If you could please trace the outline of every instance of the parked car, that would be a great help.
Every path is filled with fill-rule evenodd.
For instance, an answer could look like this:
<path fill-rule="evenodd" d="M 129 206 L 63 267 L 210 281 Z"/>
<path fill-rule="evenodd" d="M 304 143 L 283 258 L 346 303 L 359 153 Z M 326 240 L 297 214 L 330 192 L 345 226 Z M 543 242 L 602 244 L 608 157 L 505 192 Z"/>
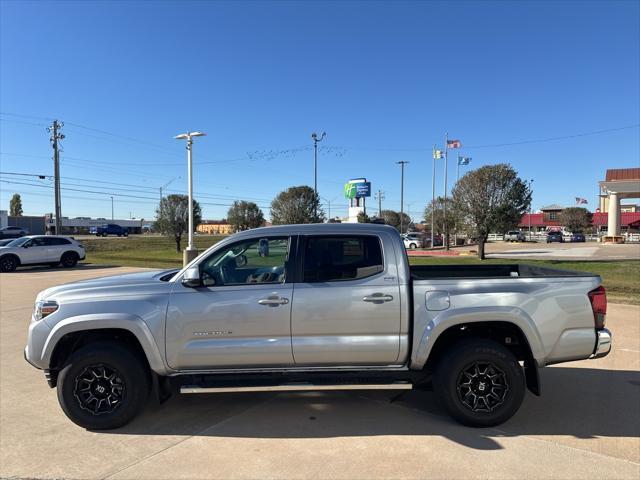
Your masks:
<path fill-rule="evenodd" d="M 0 240 L 0 247 L 4 246 L 13 241 L 15 239 L 11 238 L 7 238 L 9 239 L 4 239 Z"/>
<path fill-rule="evenodd" d="M 0 239 L 14 238 L 18 238 L 29 234 L 28 230 L 24 228 L 15 226 L 9 226 L 0 228 Z"/>
<path fill-rule="evenodd" d="M 407 233 L 402 236 L 405 248 L 412 249 L 421 248 L 423 247 L 422 236 L 420 233 Z"/>
<path fill-rule="evenodd" d="M 571 235 L 570 242 L 574 243 L 575 242 L 586 242 L 586 238 L 584 234 L 580 233 L 576 233 Z"/>
<path fill-rule="evenodd" d="M 128 229 L 116 224 L 106 224 L 97 227 L 95 233 L 97 236 L 101 236 L 105 237 L 109 235 L 116 235 L 119 237 L 124 236 L 128 236 Z"/>
<path fill-rule="evenodd" d="M 215 244 L 182 270 L 144 272 L 82 281 L 43 290 L 36 298 L 25 350 L 26 361 L 44 371 L 50 387 L 55 387 L 63 412 L 75 423 L 88 429 L 112 429 L 126 424 L 140 412 L 150 392 L 164 400 L 174 391 L 189 394 L 227 392 L 337 390 L 407 390 L 430 380 L 438 400 L 455 419 L 466 425 L 483 427 L 500 424 L 514 415 L 522 403 L 526 388 L 540 395 L 540 366 L 604 356 L 611 350 L 611 333 L 605 327 L 606 295 L 598 275 L 517 264 L 447 265 L 410 265 L 401 239 L 394 227 L 371 224 L 331 224 L 326 223 L 259 228 L 237 233 Z M 595 401 L 587 391 L 581 401 Z"/>
<path fill-rule="evenodd" d="M 47 264 L 54 266 L 61 265 L 68 268 L 73 267 L 81 260 L 85 259 L 85 248 L 75 240 L 68 237 L 48 235 L 40 236 L 27 236 L 15 239 L 7 245 L 0 248 L 0 272 L 11 272 L 20 266 L 28 265 Z"/>
<path fill-rule="evenodd" d="M 558 231 L 553 231 L 555 232 L 550 232 L 547 234 L 546 243 L 550 243 L 555 242 L 564 243 L 564 238 L 562 232 Z"/>
<path fill-rule="evenodd" d="M 508 231 L 504 236 L 504 241 L 511 242 L 524 242 L 526 241 L 526 237 L 524 233 L 518 230 Z"/>

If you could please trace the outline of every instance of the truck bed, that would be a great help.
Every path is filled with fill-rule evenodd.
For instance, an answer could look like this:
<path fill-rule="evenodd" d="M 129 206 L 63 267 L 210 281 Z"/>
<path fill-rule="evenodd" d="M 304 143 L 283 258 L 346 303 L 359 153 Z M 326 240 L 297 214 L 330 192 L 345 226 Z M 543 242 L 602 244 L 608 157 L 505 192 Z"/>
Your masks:
<path fill-rule="evenodd" d="M 556 277 L 594 277 L 598 275 L 587 272 L 582 272 L 544 267 L 525 264 L 482 264 L 480 265 L 415 265 L 410 266 L 410 271 L 412 280 L 429 280 L 443 278 L 499 278 L 510 277 L 533 278 L 547 277 L 551 278 Z"/>

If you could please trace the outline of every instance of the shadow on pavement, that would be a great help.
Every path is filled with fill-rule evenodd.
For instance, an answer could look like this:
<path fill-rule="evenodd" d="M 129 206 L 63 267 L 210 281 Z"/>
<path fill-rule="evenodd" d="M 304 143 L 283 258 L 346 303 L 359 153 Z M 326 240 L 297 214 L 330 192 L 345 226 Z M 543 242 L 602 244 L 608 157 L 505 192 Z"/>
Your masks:
<path fill-rule="evenodd" d="M 482 450 L 503 449 L 492 437 L 530 435 L 562 435 L 580 438 L 607 437 L 640 437 L 640 372 L 583 368 L 551 367 L 542 371 L 543 397 L 536 397 L 528 393 L 523 406 L 513 419 L 495 428 L 479 429 L 463 427 L 451 420 L 436 402 L 432 392 L 415 390 L 396 397 L 391 392 L 329 392 L 189 395 L 177 395 L 163 405 L 151 408 L 127 427 L 105 433 L 148 435 L 185 435 L 252 438 L 322 438 L 355 436 L 408 435 L 441 436 L 471 448 Z"/>

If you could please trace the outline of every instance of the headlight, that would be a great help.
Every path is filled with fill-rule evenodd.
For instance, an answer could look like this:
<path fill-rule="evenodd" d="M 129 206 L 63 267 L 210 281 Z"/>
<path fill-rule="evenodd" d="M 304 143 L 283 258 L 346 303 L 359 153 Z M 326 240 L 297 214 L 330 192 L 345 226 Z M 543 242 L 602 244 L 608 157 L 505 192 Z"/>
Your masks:
<path fill-rule="evenodd" d="M 56 301 L 49 300 L 47 301 L 39 301 L 35 303 L 34 310 L 34 318 L 39 321 L 40 320 L 55 312 L 59 307 Z"/>

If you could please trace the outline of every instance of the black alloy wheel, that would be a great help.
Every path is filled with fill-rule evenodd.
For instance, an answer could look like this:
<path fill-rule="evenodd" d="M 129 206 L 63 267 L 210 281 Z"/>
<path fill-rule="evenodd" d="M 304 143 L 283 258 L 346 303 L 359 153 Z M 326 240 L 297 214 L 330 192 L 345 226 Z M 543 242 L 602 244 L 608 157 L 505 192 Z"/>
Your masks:
<path fill-rule="evenodd" d="M 18 265 L 18 262 L 16 258 L 10 255 L 8 255 L 0 258 L 0 272 L 11 272 L 15 271 Z"/>
<path fill-rule="evenodd" d="M 509 391 L 509 386 L 505 375 L 503 371 L 491 362 L 475 362 L 471 364 L 460 373 L 457 384 L 457 392 L 459 401 L 473 412 L 490 412 L 495 410 L 503 404 Z"/>
<path fill-rule="evenodd" d="M 83 371 L 75 377 L 75 382 L 74 395 L 80 407 L 94 415 L 98 415 L 111 413 L 117 409 L 122 403 L 125 393 L 125 383 L 120 373 L 112 367 L 104 364 L 98 364 L 85 367 Z"/>

